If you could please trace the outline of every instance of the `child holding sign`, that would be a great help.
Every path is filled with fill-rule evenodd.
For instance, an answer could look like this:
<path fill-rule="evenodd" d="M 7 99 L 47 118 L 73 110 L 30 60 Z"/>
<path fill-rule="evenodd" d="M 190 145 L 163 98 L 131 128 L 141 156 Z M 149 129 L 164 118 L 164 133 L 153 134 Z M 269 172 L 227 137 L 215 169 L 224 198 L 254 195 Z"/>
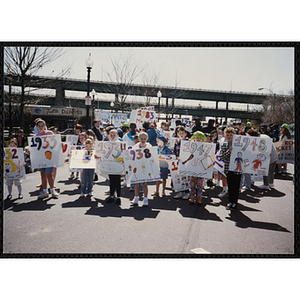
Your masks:
<path fill-rule="evenodd" d="M 43 189 L 42 193 L 38 196 L 38 199 L 43 199 L 48 197 L 49 195 L 47 189 L 47 182 L 49 182 L 50 189 L 50 193 L 51 193 L 53 198 L 58 198 L 58 194 L 54 189 L 53 171 L 53 167 L 48 167 L 50 168 L 40 168 L 39 171 L 41 172 L 42 186 Z M 46 124 L 44 120 L 40 119 L 39 119 L 36 124 L 37 130 L 38 128 L 38 133 L 34 135 L 36 136 L 53 135 L 55 134 L 52 131 L 44 129 L 46 128 Z"/>
<path fill-rule="evenodd" d="M 158 147 L 157 149 L 158 151 L 158 155 L 169 155 L 173 154 L 172 150 L 166 145 L 167 141 L 167 140 L 164 136 L 160 135 L 156 139 Z M 164 197 L 166 196 L 165 191 L 166 183 L 168 176 L 168 166 L 167 162 L 161 161 L 160 162 L 160 176 L 162 180 L 162 196 Z M 156 192 L 153 193 L 152 196 L 159 196 L 159 189 L 160 181 L 156 181 Z M 166 165 L 165 167 L 163 164 L 164 162 Z"/>
<path fill-rule="evenodd" d="M 17 187 L 19 195 L 18 199 L 22 199 L 23 198 L 22 193 L 22 181 L 19 179 L 6 179 L 6 182 L 5 182 L 8 188 L 8 195 L 6 199 L 7 200 L 11 200 L 12 198 L 12 190 L 13 182 Z M 18 146 L 18 141 L 15 139 L 17 138 L 11 138 L 9 141 L 8 147 L 11 148 L 17 148 Z"/>
<path fill-rule="evenodd" d="M 119 205 L 121 204 L 120 193 L 121 195 L 121 175 L 113 174 L 109 174 L 110 184 L 110 198 L 109 196 L 106 200 L 106 203 L 109 203 L 114 202 L 114 197 L 115 191 L 116 189 L 117 196 L 116 200 L 116 204 Z M 109 141 L 116 142 L 114 141 L 118 141 L 118 133 L 116 129 L 112 129 L 109 133 Z"/>
<path fill-rule="evenodd" d="M 133 149 L 137 149 L 142 148 L 151 147 L 151 144 L 147 143 L 148 135 L 146 132 L 142 132 L 140 133 L 139 134 L 139 140 L 140 142 L 136 144 L 133 148 Z M 148 187 L 147 182 L 143 182 L 143 187 L 144 195 L 143 202 L 143 206 L 148 206 L 148 197 L 147 199 L 148 193 Z M 139 183 L 136 183 L 135 186 L 135 195 L 134 199 L 130 202 L 132 205 L 136 205 L 138 204 L 139 196 Z"/>
<path fill-rule="evenodd" d="M 178 132 L 177 134 L 179 138 L 176 142 L 174 146 L 174 153 L 178 159 L 179 160 L 180 151 L 181 143 L 182 140 L 188 140 L 187 136 L 187 132 L 184 126 L 179 126 L 178 128 Z M 174 196 L 174 199 L 178 199 L 183 198 L 181 199 L 185 200 L 189 199 L 189 190 L 184 190 L 186 191 L 181 191 Z"/>
<path fill-rule="evenodd" d="M 82 172 L 81 189 L 81 193 L 80 197 L 84 197 L 85 192 L 86 193 L 90 196 L 92 196 L 92 192 L 94 180 L 94 175 L 95 169 L 83 169 Z M 94 144 L 93 140 L 91 139 L 87 139 L 85 143 L 85 148 L 87 160 L 90 156 L 91 157 Z"/>
<path fill-rule="evenodd" d="M 196 203 L 196 196 L 197 198 L 197 202 L 198 206 L 201 206 L 202 204 L 202 199 L 201 201 L 202 195 L 202 191 L 204 184 L 204 178 L 197 177 L 193 176 L 190 176 L 190 183 L 191 187 L 190 198 L 190 205 L 194 205 L 192 204 Z M 193 140 L 196 142 L 204 142 L 206 141 L 206 137 L 204 133 L 200 131 L 196 131 L 191 138 L 191 140 Z"/>
<path fill-rule="evenodd" d="M 239 192 L 240 183 L 242 174 L 231 171 L 229 171 L 229 167 L 231 154 L 232 151 L 233 137 L 236 133 L 234 129 L 235 128 L 230 127 L 225 129 L 225 136 L 227 141 L 222 144 L 221 146 L 221 150 L 219 156 L 222 160 L 223 158 L 225 163 L 224 170 L 225 175 L 226 174 L 227 178 L 228 188 L 229 202 L 226 208 L 227 209 L 234 210 L 237 208 L 237 204 Z"/>

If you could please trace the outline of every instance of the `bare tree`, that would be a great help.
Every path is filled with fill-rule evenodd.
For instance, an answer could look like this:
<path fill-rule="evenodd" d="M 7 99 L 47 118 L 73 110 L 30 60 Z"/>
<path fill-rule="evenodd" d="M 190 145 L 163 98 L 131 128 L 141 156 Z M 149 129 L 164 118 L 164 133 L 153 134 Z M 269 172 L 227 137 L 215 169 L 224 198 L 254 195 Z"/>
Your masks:
<path fill-rule="evenodd" d="M 155 95 L 154 97 L 156 97 L 157 83 L 158 85 L 160 73 L 157 73 L 153 68 L 151 69 L 146 69 L 148 70 L 144 73 L 143 80 L 143 84 L 145 88 L 145 94 L 144 92 L 145 100 L 145 105 L 146 107 L 151 105 L 151 100 L 153 97 L 153 95 Z"/>
<path fill-rule="evenodd" d="M 294 123 L 295 119 L 295 104 L 294 91 L 290 89 L 286 95 L 278 95 L 274 93 L 268 97 L 260 108 L 256 108 L 256 111 L 263 112 L 262 122 L 267 124 L 274 123 L 282 124 L 285 123 Z"/>
<path fill-rule="evenodd" d="M 125 103 L 128 96 L 132 94 L 131 87 L 135 79 L 143 73 L 146 66 L 137 62 L 132 54 L 128 54 L 125 56 L 121 56 L 117 59 L 113 57 L 110 57 L 110 63 L 112 68 L 112 72 L 106 71 L 105 72 L 110 81 L 117 84 L 113 88 L 117 91 L 116 93 L 115 106 L 120 106 L 123 113 Z"/>
<path fill-rule="evenodd" d="M 34 75 L 44 66 L 52 62 L 63 55 L 66 51 L 62 48 L 52 47 L 4 47 L 4 66 L 6 74 L 18 76 L 20 80 L 21 84 L 20 111 L 20 127 L 24 129 L 24 105 L 26 104 L 25 97 L 25 92 L 26 88 L 30 87 L 30 77 Z M 61 76 L 69 71 L 70 70 L 63 70 Z M 25 79 L 27 79 L 25 83 Z M 36 98 L 34 101 L 36 102 Z"/>

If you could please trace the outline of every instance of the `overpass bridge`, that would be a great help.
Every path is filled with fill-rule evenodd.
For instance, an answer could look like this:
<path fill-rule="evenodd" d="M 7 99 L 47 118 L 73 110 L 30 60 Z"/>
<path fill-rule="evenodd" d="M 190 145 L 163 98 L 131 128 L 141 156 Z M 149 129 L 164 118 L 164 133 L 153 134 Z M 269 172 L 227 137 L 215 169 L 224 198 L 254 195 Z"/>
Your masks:
<path fill-rule="evenodd" d="M 122 103 L 118 102 L 119 95 L 139 96 L 157 99 L 157 93 L 161 90 L 162 98 L 166 99 L 166 105 L 156 105 L 156 111 L 167 114 L 220 117 L 226 118 L 247 119 L 252 119 L 261 120 L 261 115 L 256 112 L 229 109 L 229 103 L 261 104 L 266 100 L 267 96 L 263 94 L 220 91 L 197 89 L 192 89 L 173 87 L 142 85 L 130 85 L 98 81 L 90 81 L 90 90 L 94 89 L 97 93 L 110 94 L 114 94 L 116 100 L 114 110 L 118 109 L 124 111 L 129 111 L 133 109 L 133 105 L 129 103 Z M 27 87 L 42 89 L 52 89 L 56 90 L 56 97 L 41 97 L 38 103 L 42 105 L 61 106 L 68 106 L 85 107 L 84 103 L 84 99 L 68 98 L 65 97 L 65 91 L 87 92 L 87 84 L 86 80 L 47 77 L 39 76 L 29 76 L 24 78 L 24 85 Z M 21 81 L 19 77 L 14 75 L 4 75 L 4 85 L 21 86 Z M 195 100 L 195 106 L 187 106 L 176 103 L 175 99 L 188 100 Z M 95 106 L 104 109 L 111 109 L 110 102 L 100 100 Z M 211 101 L 215 107 L 209 108 L 200 107 L 196 101 Z M 219 108 L 219 102 L 227 103 L 225 109 Z M 144 105 L 145 102 L 140 102 L 136 101 L 135 104 Z M 34 95 L 28 96 L 34 98 Z"/>
<path fill-rule="evenodd" d="M 167 107 L 165 103 L 159 106 L 151 103 L 151 106 L 154 106 L 156 111 L 160 110 L 160 113 L 167 115 L 179 115 L 180 117 L 185 115 L 198 116 L 203 117 L 210 116 L 214 118 L 223 118 L 226 114 L 228 118 L 239 119 L 261 120 L 262 114 L 259 112 L 237 109 L 233 109 L 227 110 L 223 108 L 206 107 L 189 105 L 181 105 L 177 104 L 176 107 Z M 92 109 L 96 109 L 113 110 L 117 112 L 122 110 L 125 112 L 129 112 L 140 107 L 145 106 L 145 102 L 140 101 L 130 102 L 126 102 L 121 109 L 120 103 L 116 103 L 112 109 L 111 105 L 111 101 L 103 100 L 96 100 L 93 105 Z M 24 100 L 28 103 L 38 103 L 39 105 L 56 107 L 56 97 L 30 95 L 26 95 Z M 62 101 L 59 106 L 74 108 L 86 108 L 84 99 L 75 97 L 65 97 Z M 20 103 L 20 94 L 12 94 L 11 99 L 13 103 Z M 6 92 L 4 95 L 4 102 L 9 104 L 9 96 Z"/>

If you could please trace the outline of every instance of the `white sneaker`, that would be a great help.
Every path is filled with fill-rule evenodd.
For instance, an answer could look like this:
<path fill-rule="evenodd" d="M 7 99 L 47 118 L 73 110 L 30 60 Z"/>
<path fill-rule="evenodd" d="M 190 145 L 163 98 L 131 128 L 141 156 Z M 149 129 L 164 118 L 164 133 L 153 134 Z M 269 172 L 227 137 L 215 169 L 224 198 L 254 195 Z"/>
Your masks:
<path fill-rule="evenodd" d="M 131 203 L 130 204 L 134 205 L 138 204 L 139 199 L 140 198 L 135 196 L 133 200 L 129 202 Z"/>
<path fill-rule="evenodd" d="M 218 197 L 221 197 L 219 198 L 226 196 L 228 193 L 228 191 L 224 190 L 219 194 L 218 193 Z"/>
<path fill-rule="evenodd" d="M 49 197 L 49 196 L 48 192 L 42 191 L 42 192 L 38 197 L 38 199 L 43 199 Z"/>
<path fill-rule="evenodd" d="M 263 185 L 259 186 L 256 186 L 260 189 L 269 190 L 269 186 Z"/>
<path fill-rule="evenodd" d="M 185 193 L 182 198 L 184 200 L 188 200 L 190 196 L 189 193 Z"/>
<path fill-rule="evenodd" d="M 52 193 L 51 191 L 52 197 L 57 199 L 59 194 L 53 189 Z"/>
<path fill-rule="evenodd" d="M 148 199 L 149 198 L 145 197 L 143 199 L 143 206 L 148 206 L 149 202 L 148 204 Z"/>
<path fill-rule="evenodd" d="M 174 199 L 178 199 L 182 198 L 184 194 L 182 193 L 184 192 L 180 192 L 173 197 Z"/>
<path fill-rule="evenodd" d="M 121 186 L 126 187 L 127 187 L 127 182 L 125 181 L 124 180 L 121 184 Z"/>
<path fill-rule="evenodd" d="M 270 182 L 269 186 L 270 188 L 274 188 L 274 183 L 271 184 Z"/>

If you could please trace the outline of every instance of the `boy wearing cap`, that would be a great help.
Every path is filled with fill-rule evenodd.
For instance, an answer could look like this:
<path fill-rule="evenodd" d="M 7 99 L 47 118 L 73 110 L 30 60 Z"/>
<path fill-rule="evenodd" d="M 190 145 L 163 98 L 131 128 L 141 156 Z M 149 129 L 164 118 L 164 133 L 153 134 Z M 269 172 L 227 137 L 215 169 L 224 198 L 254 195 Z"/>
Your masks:
<path fill-rule="evenodd" d="M 201 201 L 202 195 L 202 191 L 204 184 L 204 178 L 197 177 L 193 176 L 190 176 L 191 191 L 190 194 L 190 205 L 194 205 L 192 204 L 196 203 L 196 197 L 198 206 L 201 206 L 202 204 L 202 199 Z M 196 131 L 190 139 L 196 142 L 206 142 L 206 136 L 203 132 L 199 131 Z"/>
<path fill-rule="evenodd" d="M 161 135 L 157 136 L 156 140 L 158 147 L 157 146 L 158 154 L 159 155 L 169 155 L 173 154 L 172 150 L 166 145 L 167 141 L 165 137 Z M 166 183 L 168 176 L 168 165 L 166 161 L 159 160 L 160 166 L 160 174 L 162 181 L 162 196 L 164 197 L 166 196 L 165 191 Z M 159 196 L 159 189 L 160 181 L 156 181 L 156 192 L 153 193 L 152 196 Z"/>

